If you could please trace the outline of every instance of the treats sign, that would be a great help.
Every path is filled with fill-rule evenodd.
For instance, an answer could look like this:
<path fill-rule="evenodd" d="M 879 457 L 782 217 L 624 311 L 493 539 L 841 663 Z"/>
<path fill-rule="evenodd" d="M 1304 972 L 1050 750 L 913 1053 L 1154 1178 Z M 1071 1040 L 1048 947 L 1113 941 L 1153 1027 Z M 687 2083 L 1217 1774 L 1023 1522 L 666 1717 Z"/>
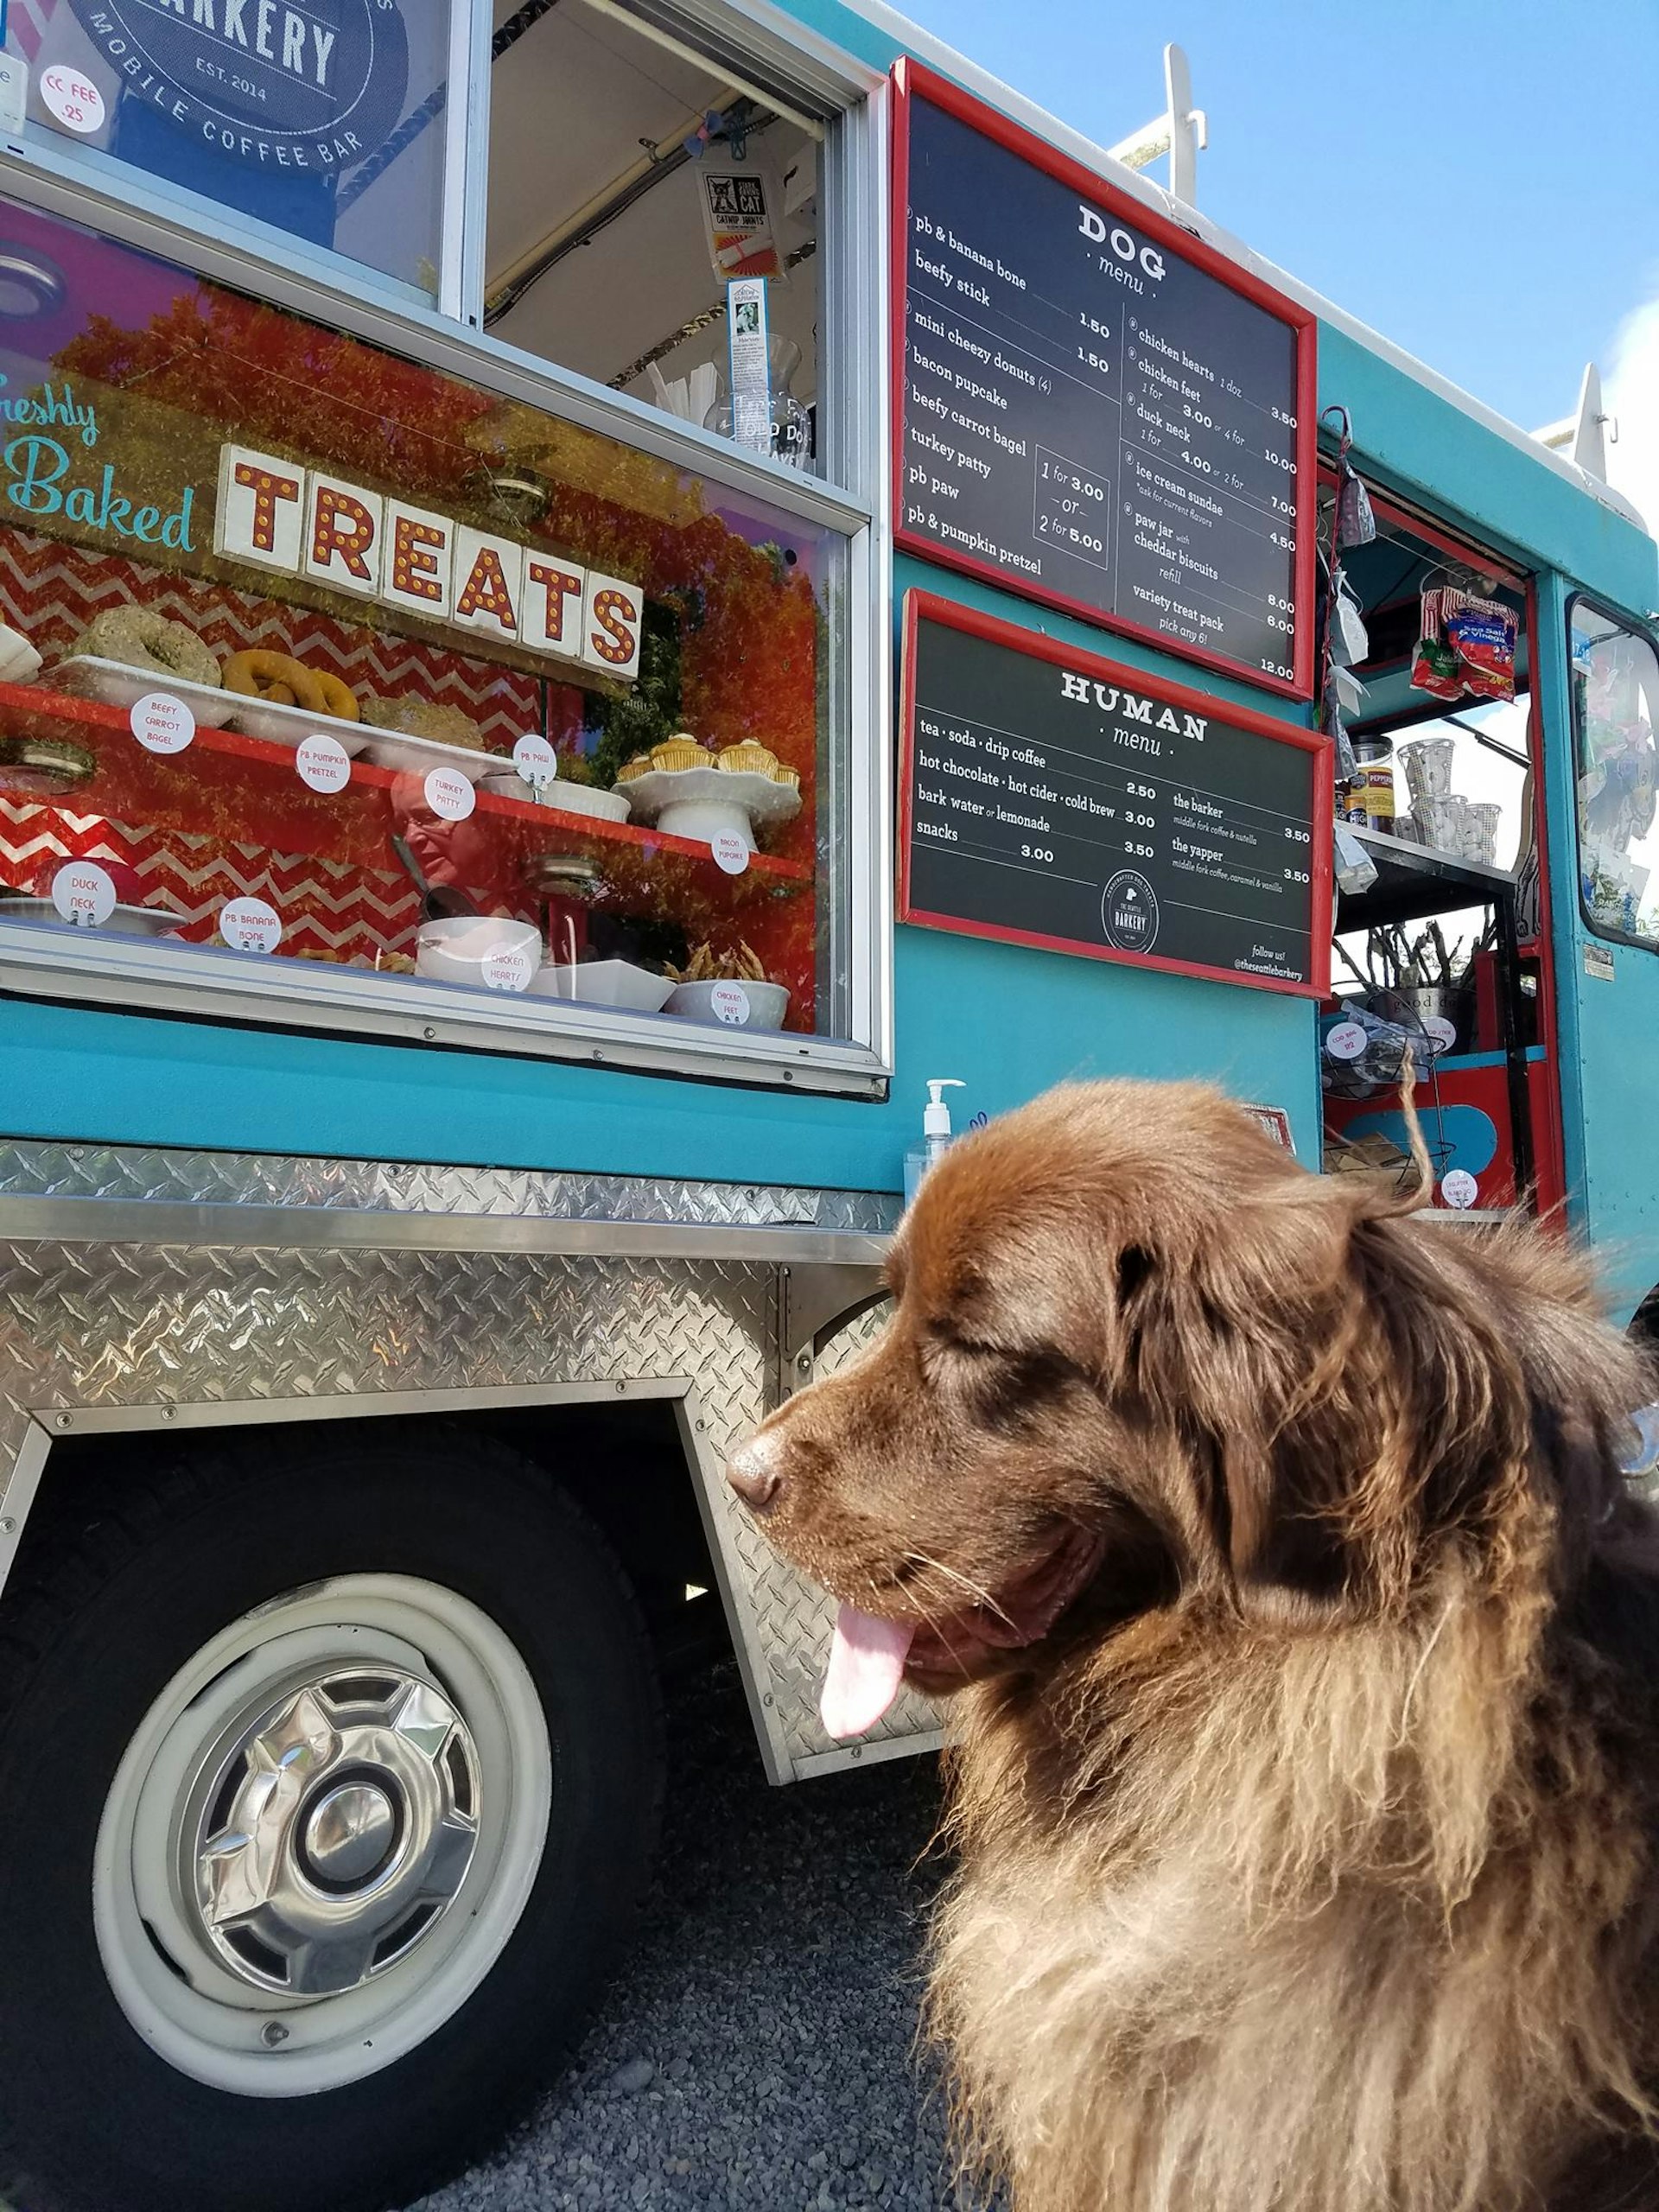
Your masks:
<path fill-rule="evenodd" d="M 460 524 L 455 519 L 248 448 L 221 446 L 213 543 L 217 554 L 311 579 L 332 588 L 562 661 L 577 663 L 626 682 L 639 672 L 644 604 L 639 588 L 551 554 Z"/>

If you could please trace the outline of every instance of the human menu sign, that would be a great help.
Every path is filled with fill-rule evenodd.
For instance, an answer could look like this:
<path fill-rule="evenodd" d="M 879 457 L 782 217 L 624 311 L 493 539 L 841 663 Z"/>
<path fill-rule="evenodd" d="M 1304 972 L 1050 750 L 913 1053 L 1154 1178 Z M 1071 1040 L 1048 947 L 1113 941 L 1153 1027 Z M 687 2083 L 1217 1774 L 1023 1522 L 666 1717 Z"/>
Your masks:
<path fill-rule="evenodd" d="M 1332 790 L 1325 739 L 1103 659 L 940 600 L 912 593 L 907 604 L 899 918 L 944 929 L 1314 996 L 1328 989 Z"/>
<path fill-rule="evenodd" d="M 1312 692 L 1315 330 L 1313 316 L 944 82 L 907 64 L 901 72 L 894 249 L 898 327 L 895 511 L 902 544 L 1014 589 L 1300 696 Z"/>

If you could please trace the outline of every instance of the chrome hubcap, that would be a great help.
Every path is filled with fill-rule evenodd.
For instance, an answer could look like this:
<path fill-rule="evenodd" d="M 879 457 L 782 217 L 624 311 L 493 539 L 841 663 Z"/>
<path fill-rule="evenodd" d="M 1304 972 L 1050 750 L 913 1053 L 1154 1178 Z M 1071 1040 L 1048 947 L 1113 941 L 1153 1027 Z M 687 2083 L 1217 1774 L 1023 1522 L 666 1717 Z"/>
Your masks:
<path fill-rule="evenodd" d="M 189 1796 L 178 1838 L 178 1892 L 193 1934 L 242 1981 L 259 1989 L 313 1998 L 353 1990 L 410 1954 L 439 1922 L 462 1887 L 479 1839 L 479 1767 L 468 1730 L 448 1700 L 431 1683 L 399 1671 L 340 1672 L 296 1683 L 214 1745 Z"/>

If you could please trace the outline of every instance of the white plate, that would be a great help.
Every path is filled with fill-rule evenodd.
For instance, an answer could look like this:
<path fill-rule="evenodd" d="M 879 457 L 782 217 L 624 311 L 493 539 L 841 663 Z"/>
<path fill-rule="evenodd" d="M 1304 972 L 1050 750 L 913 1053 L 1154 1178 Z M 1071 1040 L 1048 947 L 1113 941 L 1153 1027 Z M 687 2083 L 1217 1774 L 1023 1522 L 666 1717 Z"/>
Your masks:
<path fill-rule="evenodd" d="M 560 966 L 544 965 L 529 985 L 531 995 L 569 1001 L 580 1001 L 649 1013 L 660 1012 L 675 987 L 670 979 L 618 959 Z"/>
<path fill-rule="evenodd" d="M 271 743 L 296 747 L 309 735 L 327 735 L 336 740 L 350 758 L 363 754 L 373 734 L 365 725 L 301 708 L 232 691 L 225 696 L 231 701 L 227 716 L 232 726 L 244 734 Z"/>
<path fill-rule="evenodd" d="M 489 793 L 528 804 L 537 804 L 564 814 L 626 822 L 631 810 L 624 791 L 607 791 L 559 779 L 541 787 L 539 792 L 515 772 L 501 772 L 493 768 L 480 779 L 480 787 Z"/>
<path fill-rule="evenodd" d="M 790 820 L 801 810 L 799 790 L 754 772 L 734 772 L 714 768 L 697 767 L 674 771 L 652 770 L 614 786 L 627 798 L 635 818 L 652 820 L 664 808 L 690 801 L 740 805 L 756 823 L 782 823 Z"/>
<path fill-rule="evenodd" d="M 374 766 L 423 775 L 438 766 L 453 766 L 476 785 L 487 775 L 501 775 L 511 765 L 503 755 L 444 743 L 365 725 L 358 725 L 365 755 Z"/>
<path fill-rule="evenodd" d="M 85 936 L 100 933 L 144 938 L 160 937 L 182 928 L 186 918 L 166 909 L 117 905 L 103 923 L 94 929 L 64 923 L 50 898 L 0 898 L 0 921 L 23 922 L 76 929 L 77 933 Z"/>
<path fill-rule="evenodd" d="M 77 656 L 60 663 L 48 671 L 45 680 L 49 685 L 71 695 L 128 709 L 140 699 L 158 692 L 177 697 L 189 706 L 200 727 L 219 729 L 230 720 L 236 696 L 221 689 L 179 679 L 164 671 L 143 669 L 97 656 Z"/>

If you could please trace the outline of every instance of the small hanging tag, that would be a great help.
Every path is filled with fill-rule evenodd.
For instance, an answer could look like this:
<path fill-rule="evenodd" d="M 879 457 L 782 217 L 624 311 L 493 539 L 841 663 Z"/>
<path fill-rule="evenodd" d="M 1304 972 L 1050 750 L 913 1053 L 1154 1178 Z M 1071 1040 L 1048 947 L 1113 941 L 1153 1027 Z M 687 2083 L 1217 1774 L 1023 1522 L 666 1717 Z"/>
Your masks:
<path fill-rule="evenodd" d="M 1364 660 L 1369 653 L 1369 639 L 1359 604 L 1344 576 L 1338 575 L 1332 610 L 1332 656 L 1339 665 L 1351 665 Z"/>
<path fill-rule="evenodd" d="M 722 283 L 737 276 L 786 281 L 786 269 L 774 238 L 772 210 L 778 203 L 777 187 L 766 166 L 754 162 L 739 164 L 709 156 L 698 163 L 698 182 L 708 247 L 716 278 Z"/>
<path fill-rule="evenodd" d="M 1338 498 L 1337 527 L 1337 543 L 1345 550 L 1371 543 L 1376 537 L 1376 520 L 1366 486 L 1351 467 L 1344 462 Z"/>
<path fill-rule="evenodd" d="M 728 284 L 728 354 L 733 414 L 732 434 L 734 442 L 760 454 L 771 454 L 772 441 L 771 396 L 769 379 L 766 286 L 763 278 L 741 278 Z"/>

